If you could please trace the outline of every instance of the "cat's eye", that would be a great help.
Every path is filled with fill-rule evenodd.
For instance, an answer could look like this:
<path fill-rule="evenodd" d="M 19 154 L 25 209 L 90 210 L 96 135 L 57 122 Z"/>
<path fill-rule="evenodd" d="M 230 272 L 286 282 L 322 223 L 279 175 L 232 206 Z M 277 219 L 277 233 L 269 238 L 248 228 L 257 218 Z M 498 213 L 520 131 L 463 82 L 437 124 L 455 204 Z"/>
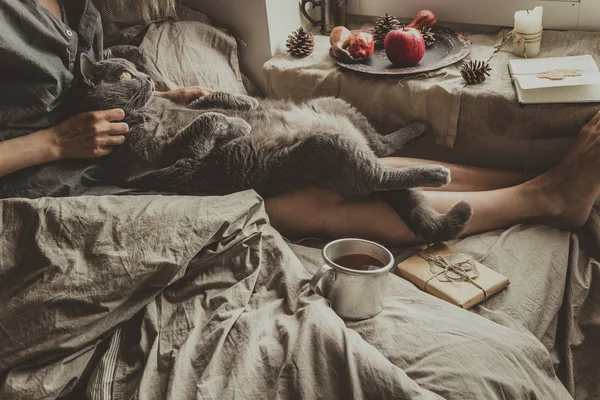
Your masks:
<path fill-rule="evenodd" d="M 121 78 L 124 79 L 132 79 L 132 74 L 129 72 L 125 71 L 121 74 Z"/>

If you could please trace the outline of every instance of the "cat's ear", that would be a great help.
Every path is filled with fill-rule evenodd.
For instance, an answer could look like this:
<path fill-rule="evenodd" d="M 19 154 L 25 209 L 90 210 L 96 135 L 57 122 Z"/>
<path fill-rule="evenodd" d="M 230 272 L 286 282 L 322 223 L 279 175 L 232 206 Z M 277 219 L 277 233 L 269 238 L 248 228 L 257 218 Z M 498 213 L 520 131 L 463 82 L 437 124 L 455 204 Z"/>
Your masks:
<path fill-rule="evenodd" d="M 113 53 L 113 51 L 109 48 L 107 49 L 105 49 L 103 53 L 103 60 L 111 59 L 114 58 Z"/>
<path fill-rule="evenodd" d="M 92 72 L 94 67 L 93 63 L 90 59 L 85 53 L 81 53 L 79 62 L 80 72 L 84 82 L 91 87 L 95 86 L 92 79 Z"/>

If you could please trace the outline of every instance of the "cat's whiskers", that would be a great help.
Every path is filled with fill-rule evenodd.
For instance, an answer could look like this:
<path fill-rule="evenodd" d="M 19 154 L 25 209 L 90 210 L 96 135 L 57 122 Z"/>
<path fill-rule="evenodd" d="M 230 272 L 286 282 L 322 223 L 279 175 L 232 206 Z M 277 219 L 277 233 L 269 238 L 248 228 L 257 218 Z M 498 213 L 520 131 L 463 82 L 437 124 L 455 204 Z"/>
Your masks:
<path fill-rule="evenodd" d="M 129 100 L 123 107 L 125 109 L 127 109 L 132 103 L 137 102 L 138 99 L 140 98 L 142 90 L 138 90 Z"/>

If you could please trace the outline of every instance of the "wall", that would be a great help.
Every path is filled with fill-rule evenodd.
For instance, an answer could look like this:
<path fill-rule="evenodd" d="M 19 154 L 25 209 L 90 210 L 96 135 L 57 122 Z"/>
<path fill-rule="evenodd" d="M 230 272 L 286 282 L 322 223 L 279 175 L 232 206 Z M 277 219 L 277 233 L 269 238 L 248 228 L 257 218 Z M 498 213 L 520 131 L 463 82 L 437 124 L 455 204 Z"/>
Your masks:
<path fill-rule="evenodd" d="M 428 8 L 434 11 L 441 22 L 452 22 L 483 25 L 512 26 L 514 21 L 514 14 L 515 10 L 531 9 L 537 6 L 544 6 L 544 29 L 565 29 L 600 30 L 600 0 L 459 0 L 348 0 L 349 11 L 354 14 L 378 16 L 387 12 L 395 15 L 399 18 L 411 19 L 420 9 Z"/>
<path fill-rule="evenodd" d="M 299 11 L 298 0 L 266 0 L 271 53 L 273 55 L 287 51 L 285 46 L 287 38 L 292 32 L 302 25 Z"/>
<path fill-rule="evenodd" d="M 208 15 L 213 19 L 216 24 L 225 28 L 244 42 L 246 46 L 240 49 L 240 59 L 242 71 L 263 90 L 267 87 L 262 71 L 262 65 L 274 55 L 285 50 L 285 42 L 289 34 L 300 26 L 299 10 L 297 0 L 183 0 L 184 5 Z"/>

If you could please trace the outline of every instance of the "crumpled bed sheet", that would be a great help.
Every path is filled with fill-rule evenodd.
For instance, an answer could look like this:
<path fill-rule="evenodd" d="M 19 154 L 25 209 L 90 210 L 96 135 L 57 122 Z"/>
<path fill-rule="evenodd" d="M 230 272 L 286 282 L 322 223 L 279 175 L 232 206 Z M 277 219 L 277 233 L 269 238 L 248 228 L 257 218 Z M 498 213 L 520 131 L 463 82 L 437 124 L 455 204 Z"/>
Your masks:
<path fill-rule="evenodd" d="M 598 265 L 583 248 L 598 245 L 598 216 L 594 214 L 586 238 L 545 227 L 523 226 L 469 238 L 455 244 L 511 278 L 512 286 L 470 313 L 422 292 L 393 274 L 384 311 L 373 319 L 345 324 L 328 306 L 326 301 L 308 290 L 309 278 L 320 263 L 317 249 L 292 245 L 295 251 L 269 226 L 262 202 L 253 190 L 223 197 L 145 196 L 113 196 L 31 200 L 15 199 L 0 201 L 2 234 L 0 238 L 0 399 L 53 398 L 70 393 L 71 398 L 113 399 L 230 399 L 280 398 L 287 399 L 418 399 L 555 399 L 570 399 L 567 389 L 579 399 L 598 398 Z M 566 389 L 556 376 L 553 363 L 566 383 Z"/>

